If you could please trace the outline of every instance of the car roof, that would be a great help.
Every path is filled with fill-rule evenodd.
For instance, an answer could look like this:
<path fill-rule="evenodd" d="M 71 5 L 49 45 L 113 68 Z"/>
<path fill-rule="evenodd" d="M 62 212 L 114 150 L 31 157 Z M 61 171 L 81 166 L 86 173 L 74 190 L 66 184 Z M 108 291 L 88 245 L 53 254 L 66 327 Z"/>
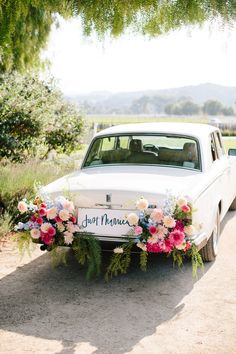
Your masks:
<path fill-rule="evenodd" d="M 146 134 L 151 133 L 165 133 L 185 135 L 195 137 L 199 139 L 207 136 L 214 131 L 219 129 L 215 127 L 207 124 L 191 123 L 161 122 L 156 123 L 144 123 L 126 124 L 113 126 L 103 130 L 96 134 L 97 137 L 105 135 L 132 133 L 133 134 L 137 133 L 138 134 L 142 133 Z"/>

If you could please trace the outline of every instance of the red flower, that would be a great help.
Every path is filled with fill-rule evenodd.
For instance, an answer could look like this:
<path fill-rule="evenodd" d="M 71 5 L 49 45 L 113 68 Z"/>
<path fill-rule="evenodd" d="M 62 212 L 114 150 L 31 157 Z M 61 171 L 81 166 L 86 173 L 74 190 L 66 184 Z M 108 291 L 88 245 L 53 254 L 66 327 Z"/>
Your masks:
<path fill-rule="evenodd" d="M 31 217 L 31 221 L 36 222 L 37 218 L 37 216 L 36 215 L 32 215 Z"/>
<path fill-rule="evenodd" d="M 51 245 L 53 242 L 53 237 L 49 236 L 49 234 L 45 233 L 41 233 L 41 238 L 44 243 L 44 244 L 49 245 Z"/>
<path fill-rule="evenodd" d="M 40 225 L 44 224 L 43 223 L 43 219 L 41 217 L 37 217 L 39 218 L 36 218 L 36 223 Z"/>
<path fill-rule="evenodd" d="M 53 237 L 56 233 L 56 232 L 55 228 L 51 226 L 51 227 L 48 228 L 47 233 L 50 237 Z"/>
<path fill-rule="evenodd" d="M 40 207 L 41 205 L 41 208 L 47 208 L 47 205 L 45 203 L 41 203 Z"/>
<path fill-rule="evenodd" d="M 58 223 L 62 222 L 62 220 L 59 216 L 58 214 L 55 218 L 55 221 Z"/>
<path fill-rule="evenodd" d="M 72 216 L 70 220 L 73 222 L 71 223 L 76 223 L 76 221 L 77 221 L 75 216 Z"/>
<path fill-rule="evenodd" d="M 148 243 L 146 244 L 147 246 L 147 250 L 148 252 L 157 253 L 161 253 L 162 251 L 162 250 L 159 244 L 158 243 L 152 244 Z"/>
<path fill-rule="evenodd" d="M 149 230 L 150 234 L 154 235 L 155 234 L 156 234 L 158 230 L 157 229 L 153 224 L 152 226 L 150 226 Z"/>
<path fill-rule="evenodd" d="M 191 209 L 190 208 L 188 205 L 183 205 L 181 208 L 181 210 L 185 213 L 186 213 L 190 212 Z"/>
<path fill-rule="evenodd" d="M 41 216 L 45 216 L 46 214 L 46 209 L 45 208 L 41 208 L 40 210 L 39 208 L 39 215 Z"/>
<path fill-rule="evenodd" d="M 182 221 L 181 220 L 177 220 L 176 222 L 175 229 L 182 231 L 184 231 L 184 225 Z"/>

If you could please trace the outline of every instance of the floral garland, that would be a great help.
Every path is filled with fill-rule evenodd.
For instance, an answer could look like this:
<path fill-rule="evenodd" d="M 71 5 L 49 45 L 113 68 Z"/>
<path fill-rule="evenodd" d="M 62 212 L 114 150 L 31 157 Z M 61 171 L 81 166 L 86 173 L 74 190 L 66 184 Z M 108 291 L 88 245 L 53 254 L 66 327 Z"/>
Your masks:
<path fill-rule="evenodd" d="M 164 253 L 168 255 L 172 255 L 174 262 L 181 266 L 185 257 L 190 257 L 192 261 L 193 277 L 196 277 L 198 268 L 204 266 L 200 255 L 193 241 L 192 236 L 197 232 L 196 228 L 192 225 L 192 214 L 193 210 L 191 205 L 183 196 L 177 199 L 170 195 L 164 202 L 162 207 L 151 209 L 149 207 L 149 203 L 145 198 L 140 198 L 136 203 L 138 215 L 134 212 L 130 213 L 127 217 L 131 230 L 128 237 L 128 241 L 120 246 L 115 248 L 106 271 L 105 277 L 107 280 L 113 276 L 126 273 L 131 261 L 131 253 L 135 246 L 140 250 L 140 269 L 146 272 L 148 253 Z M 79 263 L 83 265 L 87 264 L 88 268 L 87 273 L 87 278 L 100 274 L 101 256 L 101 249 L 100 242 L 94 238 L 92 234 L 87 234 L 80 231 L 75 214 L 75 208 L 73 202 L 62 196 L 55 198 L 55 202 L 48 200 L 44 201 L 38 197 L 32 202 L 25 200 L 18 202 L 18 211 L 21 213 L 17 215 L 16 220 L 17 224 L 13 229 L 19 233 L 18 240 L 19 248 L 22 249 L 29 247 L 30 241 L 41 244 L 41 250 L 54 251 L 52 252 L 57 264 L 61 254 L 63 264 L 65 261 L 65 252 L 58 252 L 58 246 L 68 246 L 72 248 Z"/>

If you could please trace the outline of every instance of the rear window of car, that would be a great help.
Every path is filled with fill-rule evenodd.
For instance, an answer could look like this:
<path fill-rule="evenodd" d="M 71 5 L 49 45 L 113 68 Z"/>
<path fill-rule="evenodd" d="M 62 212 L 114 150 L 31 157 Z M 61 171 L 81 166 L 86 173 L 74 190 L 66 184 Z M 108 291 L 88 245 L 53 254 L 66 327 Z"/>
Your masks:
<path fill-rule="evenodd" d="M 184 136 L 157 134 L 153 135 L 149 134 L 124 134 L 119 135 L 99 137 L 94 140 L 86 156 L 82 167 L 87 167 L 111 165 L 130 165 L 134 164 L 143 165 L 160 165 L 200 170 L 200 158 L 198 142 L 193 138 Z"/>

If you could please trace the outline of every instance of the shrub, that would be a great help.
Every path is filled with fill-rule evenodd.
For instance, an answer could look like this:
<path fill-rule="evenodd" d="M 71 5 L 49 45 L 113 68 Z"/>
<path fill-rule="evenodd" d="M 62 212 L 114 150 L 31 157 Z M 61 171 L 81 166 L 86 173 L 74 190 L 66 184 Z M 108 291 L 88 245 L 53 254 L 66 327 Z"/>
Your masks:
<path fill-rule="evenodd" d="M 74 106 L 64 101 L 61 92 L 57 90 L 52 80 L 45 82 L 39 79 L 37 75 L 33 74 L 29 74 L 21 75 L 15 72 L 10 74 L 2 74 L 0 77 L 0 159 L 9 159 L 14 162 L 22 161 L 36 156 L 41 157 L 45 157 L 49 151 L 53 149 L 59 152 L 69 153 L 80 148 L 80 137 L 83 126 L 83 120 Z"/>

